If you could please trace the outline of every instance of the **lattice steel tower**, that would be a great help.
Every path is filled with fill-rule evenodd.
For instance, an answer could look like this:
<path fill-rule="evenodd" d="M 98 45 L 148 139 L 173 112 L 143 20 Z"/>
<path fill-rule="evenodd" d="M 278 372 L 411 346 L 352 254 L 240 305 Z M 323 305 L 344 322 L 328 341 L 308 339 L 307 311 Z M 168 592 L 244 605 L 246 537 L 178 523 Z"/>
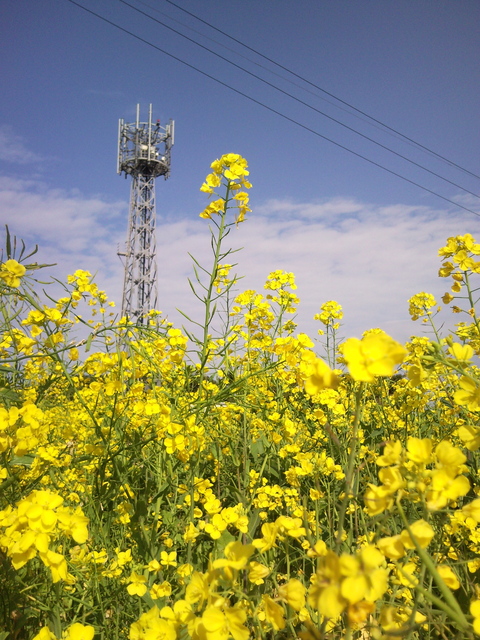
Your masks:
<path fill-rule="evenodd" d="M 125 123 L 123 119 L 119 120 L 117 173 L 132 176 L 129 215 L 128 233 L 125 250 L 117 254 L 125 259 L 125 269 L 122 302 L 122 315 L 137 323 L 143 323 L 147 313 L 156 307 L 157 301 L 156 226 L 155 197 L 155 179 L 163 175 L 166 180 L 170 172 L 170 155 L 174 140 L 174 124 L 172 120 L 163 128 L 159 120 L 152 124 L 152 107 L 150 103 L 148 122 L 140 122 L 140 105 L 137 104 L 136 123 Z"/>

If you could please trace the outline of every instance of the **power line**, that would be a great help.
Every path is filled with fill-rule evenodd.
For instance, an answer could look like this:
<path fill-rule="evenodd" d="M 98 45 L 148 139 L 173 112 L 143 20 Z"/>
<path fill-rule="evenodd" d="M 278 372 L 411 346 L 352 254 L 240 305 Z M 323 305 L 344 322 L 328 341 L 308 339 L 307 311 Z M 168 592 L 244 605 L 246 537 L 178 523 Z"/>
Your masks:
<path fill-rule="evenodd" d="M 165 0 L 165 1 L 214 30 L 244 47 L 264 59 L 327 95 L 333 98 L 342 104 L 350 108 L 369 119 L 413 144 L 462 171 L 480 180 L 480 176 L 472 172 L 458 164 L 434 151 L 428 147 L 409 137 L 349 103 L 297 73 L 251 47 L 189 11 L 180 6 L 171 0 Z"/>
<path fill-rule="evenodd" d="M 132 32 L 125 28 L 84 6 L 74 0 L 66 0 L 69 2 L 116 28 L 182 64 L 221 85 L 231 90 L 254 103 L 260 106 L 322 139 L 327 141 L 355 156 L 360 158 L 373 165 L 451 204 L 480 217 L 480 213 L 470 209 L 408 178 L 333 140 L 313 129 L 288 116 L 211 75 L 204 71 Z"/>
<path fill-rule="evenodd" d="M 143 5 L 158 14 L 192 32 L 241 58 L 271 74 L 324 102 L 365 123 L 370 126 L 375 128 L 398 140 L 402 138 L 401 137 L 365 118 L 349 109 L 343 107 L 331 100 L 319 95 L 318 91 L 314 91 L 293 80 L 278 72 L 243 54 L 239 51 L 230 47 L 183 22 L 177 19 L 142 0 L 137 0 L 137 3 Z M 213 29 L 217 28 L 203 21 Z M 411 146 L 418 146 L 413 143 L 407 143 Z M 226 33 L 227 37 L 234 39 Z"/>
<path fill-rule="evenodd" d="M 270 82 L 258 75 L 248 70 L 209 48 L 145 12 L 125 0 L 117 0 L 137 12 L 199 47 L 212 54 L 231 65 L 279 92 L 350 131 L 383 149 L 430 174 L 475 197 L 480 199 L 479 195 L 451 180 L 435 172 L 385 145 L 358 131 L 354 128 L 329 115 L 310 104 Z"/>

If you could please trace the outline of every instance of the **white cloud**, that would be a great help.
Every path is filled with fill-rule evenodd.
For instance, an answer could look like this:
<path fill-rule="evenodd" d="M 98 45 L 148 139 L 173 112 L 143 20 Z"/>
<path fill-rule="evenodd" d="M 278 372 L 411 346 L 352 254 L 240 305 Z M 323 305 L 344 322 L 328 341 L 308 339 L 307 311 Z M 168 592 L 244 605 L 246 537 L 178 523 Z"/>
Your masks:
<path fill-rule="evenodd" d="M 319 325 L 312 320 L 321 303 L 334 298 L 344 306 L 345 316 L 342 336 L 360 335 L 366 329 L 379 326 L 400 341 L 423 331 L 422 325 L 411 321 L 408 314 L 408 298 L 420 291 L 432 292 L 439 300 L 449 284 L 437 276 L 440 261 L 436 252 L 449 236 L 469 232 L 475 235 L 471 218 L 467 214 L 398 204 L 384 207 L 358 202 L 347 197 L 321 202 L 268 201 L 251 213 L 249 220 L 233 230 L 228 238 L 234 248 L 245 247 L 241 251 L 229 257 L 228 262 L 238 262 L 237 273 L 246 277 L 238 283 L 239 290 L 251 288 L 261 291 L 269 272 L 278 269 L 295 272 L 301 303 L 298 316 L 299 329 L 314 336 Z M 61 278 L 79 268 L 97 272 L 98 285 L 119 303 L 123 284 L 123 270 L 116 253 L 118 245 L 124 246 L 127 224 L 127 202 L 106 202 L 102 198 L 50 189 L 39 182 L 0 178 L 0 208 L 3 220 L 17 236 L 40 245 L 39 261 L 60 263 L 54 273 Z M 194 278 L 189 251 L 204 265 L 212 263 L 207 221 L 197 218 L 172 220 L 161 218 L 158 222 L 157 240 L 159 284 L 159 308 L 179 326 L 184 320 L 174 309 L 179 308 L 199 319 L 200 309 L 191 292 L 186 278 Z M 445 317 L 450 324 L 459 319 L 449 314 Z"/>
<path fill-rule="evenodd" d="M 10 178 L 0 178 L 0 209 L 2 213 L 2 222 L 8 226 L 11 234 L 23 239 L 28 246 L 39 244 L 39 253 L 34 259 L 42 263 L 58 263 L 58 268 L 48 270 L 61 279 L 80 267 L 98 273 L 103 285 L 111 287 L 118 298 L 122 294 L 118 284 L 120 262 L 116 253 L 117 245 L 125 241 L 127 204 L 120 202 L 107 202 L 98 197 L 87 198 L 75 192 L 69 193 L 56 189 L 49 188 L 40 182 L 18 180 Z"/>
<path fill-rule="evenodd" d="M 14 133 L 12 129 L 9 125 L 0 125 L 0 160 L 18 164 L 27 164 L 37 162 L 41 160 L 40 156 L 35 153 L 26 147 L 23 138 Z"/>

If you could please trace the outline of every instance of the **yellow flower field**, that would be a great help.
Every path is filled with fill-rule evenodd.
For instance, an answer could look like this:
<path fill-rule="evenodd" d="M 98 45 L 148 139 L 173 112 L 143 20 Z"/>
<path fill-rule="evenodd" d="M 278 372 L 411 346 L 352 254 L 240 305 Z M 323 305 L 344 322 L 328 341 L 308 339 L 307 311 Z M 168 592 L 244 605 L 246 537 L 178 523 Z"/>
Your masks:
<path fill-rule="evenodd" d="M 112 304 L 85 270 L 70 275 L 59 300 L 45 295 L 36 279 L 38 266 L 7 237 L 6 260 L 0 264 L 0 564 L 0 640 L 176 640 L 281 639 L 324 640 L 469 639 L 480 635 L 480 368 L 480 322 L 476 311 L 480 247 L 469 234 L 448 239 L 440 254 L 439 275 L 450 283 L 443 300 L 460 318 L 454 333 L 442 336 L 435 326 L 436 300 L 423 291 L 407 302 L 412 318 L 430 326 L 435 340 L 416 336 L 403 346 L 377 328 L 343 342 L 337 338 L 343 311 L 336 301 L 325 301 L 316 317 L 326 352 L 317 354 L 310 336 L 296 333 L 294 317 L 298 303 L 294 274 L 274 270 L 269 276 L 263 293 L 250 290 L 240 293 L 226 238 L 240 224 L 248 224 L 250 183 L 247 161 L 234 153 L 215 160 L 201 189 L 212 199 L 200 215 L 212 232 L 212 265 L 196 265 L 192 288 L 205 309 L 203 322 L 176 329 L 154 310 L 138 326 L 115 316 Z"/>

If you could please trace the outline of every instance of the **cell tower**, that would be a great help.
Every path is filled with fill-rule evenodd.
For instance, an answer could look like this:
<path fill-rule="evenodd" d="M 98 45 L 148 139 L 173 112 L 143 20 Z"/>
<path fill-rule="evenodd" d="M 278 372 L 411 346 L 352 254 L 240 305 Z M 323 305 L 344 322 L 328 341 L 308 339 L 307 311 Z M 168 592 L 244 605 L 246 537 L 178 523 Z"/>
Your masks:
<path fill-rule="evenodd" d="M 150 103 L 148 122 L 140 122 L 140 105 L 137 103 L 136 123 L 125 123 L 123 119 L 119 120 L 117 173 L 132 176 L 129 213 L 128 233 L 124 252 L 118 252 L 119 257 L 125 258 L 124 283 L 122 301 L 122 317 L 127 316 L 132 321 L 142 324 L 147 313 L 156 307 L 158 291 L 157 280 L 156 243 L 155 178 L 163 175 L 166 180 L 170 172 L 170 155 L 174 140 L 174 120 L 162 128 L 159 120 L 152 122 L 152 107 Z"/>

